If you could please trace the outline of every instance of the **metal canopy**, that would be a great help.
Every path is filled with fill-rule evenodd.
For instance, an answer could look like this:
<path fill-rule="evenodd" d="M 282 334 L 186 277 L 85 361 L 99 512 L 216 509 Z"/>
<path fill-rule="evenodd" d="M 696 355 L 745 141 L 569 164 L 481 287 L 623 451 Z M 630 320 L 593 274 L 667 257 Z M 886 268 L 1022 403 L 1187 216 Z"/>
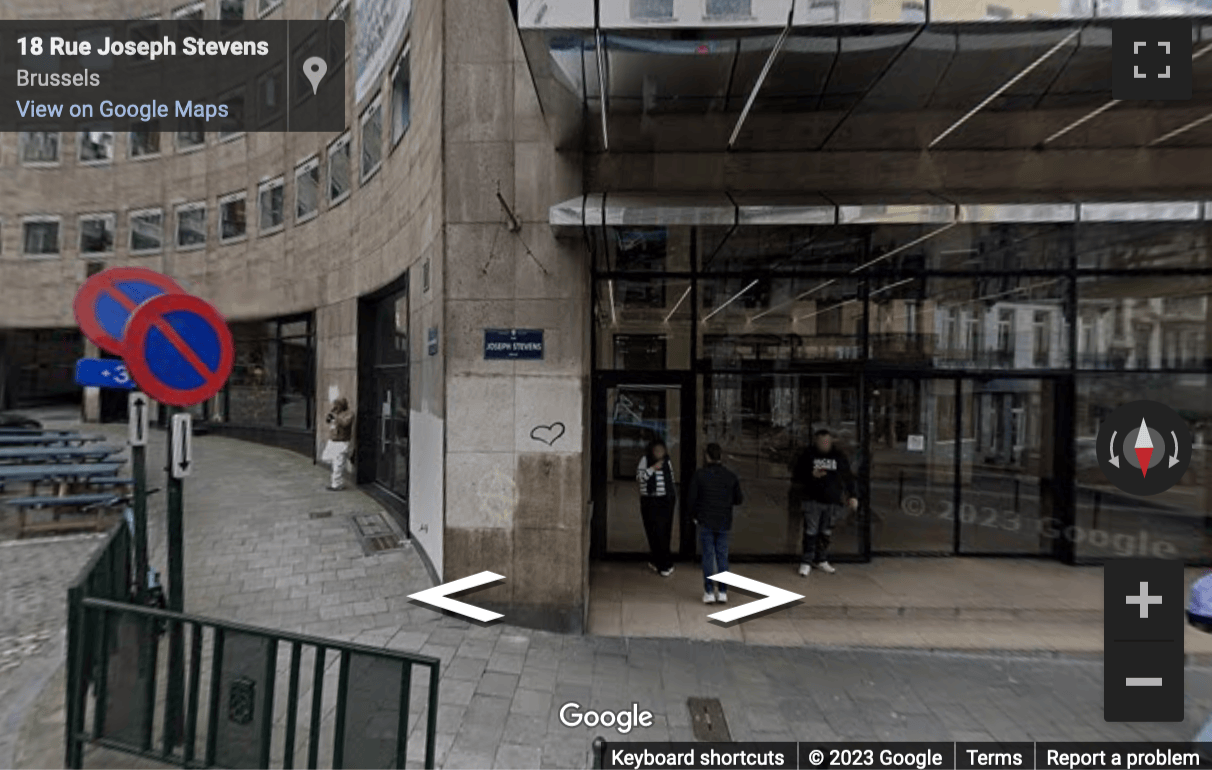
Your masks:
<path fill-rule="evenodd" d="M 805 23 L 813 4 L 778 2 L 765 3 L 771 12 L 718 23 L 626 23 L 625 10 L 643 2 L 600 3 L 602 18 L 595 22 L 592 2 L 586 19 L 580 2 L 532 3 L 520 12 L 519 29 L 536 87 L 558 148 L 603 151 L 609 138 L 609 152 L 760 150 L 957 150 L 1033 148 L 1115 148 L 1157 146 L 1212 146 L 1212 55 L 1212 21 L 1190 16 L 1195 55 L 1193 100 L 1111 103 L 1111 18 L 1089 18 L 829 24 Z M 678 0 L 669 7 L 689 6 L 688 0 Z M 645 0 L 654 9 L 660 0 Z"/>
<path fill-rule="evenodd" d="M 705 194 L 668 195 L 641 193 L 593 193 L 568 200 L 550 207 L 549 222 L 558 237 L 577 237 L 588 227 L 706 226 L 870 225 L 980 223 L 1044 223 L 1156 221 L 1212 221 L 1212 202 L 1197 200 L 1182 201 L 1168 200 L 1101 200 L 1095 195 L 1027 197 L 1020 192 L 1001 197 L 984 194 L 978 199 L 952 201 L 924 191 L 919 193 L 827 196 L 822 194 L 783 196 Z"/>

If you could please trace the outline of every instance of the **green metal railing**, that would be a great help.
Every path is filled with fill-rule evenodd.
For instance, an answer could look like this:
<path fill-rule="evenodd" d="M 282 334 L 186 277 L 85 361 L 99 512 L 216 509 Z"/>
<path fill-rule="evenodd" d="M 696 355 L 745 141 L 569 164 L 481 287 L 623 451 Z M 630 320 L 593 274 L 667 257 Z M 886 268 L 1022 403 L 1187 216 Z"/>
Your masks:
<path fill-rule="evenodd" d="M 68 589 L 67 604 L 67 630 L 66 709 L 67 731 L 65 767 L 79 768 L 82 757 L 82 745 L 73 739 L 73 726 L 84 719 L 84 695 L 93 683 L 95 662 L 98 658 L 100 640 L 85 634 L 85 611 L 82 604 L 85 596 L 120 601 L 129 601 L 133 587 L 131 532 L 125 522 L 115 526 L 110 532 L 103 546 L 95 552 Z"/>
<path fill-rule="evenodd" d="M 322 738 L 331 737 L 331 767 L 406 767 L 415 667 L 429 669 L 426 686 L 417 690 L 425 705 L 424 767 L 434 768 L 440 661 L 435 658 L 283 632 L 100 598 L 82 597 L 78 602 L 74 666 L 81 671 L 87 666 L 81 654 L 91 636 L 100 640 L 94 666 L 91 732 L 85 729 L 87 682 L 78 676 L 69 687 L 68 768 L 80 768 L 85 742 L 182 767 L 269 767 L 277 754 L 283 768 L 293 768 L 302 743 L 299 737 L 304 652 L 312 652 L 310 706 L 307 717 L 306 767 L 319 768 Z M 189 645 L 182 707 L 172 712 L 158 696 L 156 660 L 161 638 L 178 627 Z M 325 729 L 325 678 L 330 664 L 338 667 L 332 729 Z M 277 703 L 279 669 L 283 667 L 288 678 L 284 703 Z M 167 713 L 183 714 L 183 731 L 163 716 Z M 109 688 L 111 670 L 117 669 L 112 686 L 127 688 L 116 694 Z M 158 742 L 155 735 L 158 711 L 161 728 Z M 286 653 L 286 666 L 280 666 L 280 651 Z M 138 669 L 137 682 L 131 682 L 130 672 Z M 274 714 L 280 704 L 285 714 Z"/>

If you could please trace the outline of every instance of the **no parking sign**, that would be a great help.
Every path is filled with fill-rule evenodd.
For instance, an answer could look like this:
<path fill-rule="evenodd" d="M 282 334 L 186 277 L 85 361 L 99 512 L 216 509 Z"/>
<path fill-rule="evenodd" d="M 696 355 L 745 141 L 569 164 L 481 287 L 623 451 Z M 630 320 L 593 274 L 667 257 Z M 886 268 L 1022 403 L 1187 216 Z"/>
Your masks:
<path fill-rule="evenodd" d="M 216 309 L 201 299 L 185 294 L 164 294 L 148 300 L 135 309 L 124 331 L 125 357 L 131 374 L 142 390 L 158 401 L 175 406 L 189 406 L 204 402 L 219 392 L 230 375 L 234 360 L 233 340 L 226 323 Z"/>
<path fill-rule="evenodd" d="M 141 390 L 159 402 L 174 406 L 191 406 L 204 402 L 219 392 L 230 375 L 234 360 L 233 339 L 225 321 L 216 309 L 204 301 L 188 294 L 173 280 L 161 274 L 142 268 L 121 267 L 108 269 L 89 278 L 76 296 L 73 308 L 82 332 L 100 348 L 123 357 L 130 375 Z"/>

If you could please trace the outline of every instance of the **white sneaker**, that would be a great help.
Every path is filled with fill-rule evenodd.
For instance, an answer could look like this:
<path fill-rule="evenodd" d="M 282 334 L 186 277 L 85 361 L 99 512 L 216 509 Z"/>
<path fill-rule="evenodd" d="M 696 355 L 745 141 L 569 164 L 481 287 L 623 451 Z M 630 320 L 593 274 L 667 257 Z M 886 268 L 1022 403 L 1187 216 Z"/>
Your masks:
<path fill-rule="evenodd" d="M 821 571 L 827 574 L 835 574 L 836 570 L 830 563 L 826 562 L 820 562 L 817 566 Z"/>
<path fill-rule="evenodd" d="M 721 592 L 716 594 L 716 601 L 722 604 L 726 604 L 728 600 L 726 592 Z"/>
<path fill-rule="evenodd" d="M 810 575 L 811 569 L 811 564 L 804 563 L 799 566 L 798 573 L 801 577 L 806 577 Z"/>
<path fill-rule="evenodd" d="M 675 568 L 672 566 L 664 570 L 659 571 L 660 576 L 664 577 L 668 577 L 672 575 Z"/>
<path fill-rule="evenodd" d="M 716 599 L 713 593 L 709 592 L 705 592 L 703 596 L 703 604 L 715 604 Z"/>

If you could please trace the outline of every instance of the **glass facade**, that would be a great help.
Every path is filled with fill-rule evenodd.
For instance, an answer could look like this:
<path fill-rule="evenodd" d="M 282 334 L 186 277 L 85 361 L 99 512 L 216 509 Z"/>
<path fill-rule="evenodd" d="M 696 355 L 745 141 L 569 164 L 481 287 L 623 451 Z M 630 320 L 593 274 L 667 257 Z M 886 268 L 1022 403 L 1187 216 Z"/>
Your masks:
<path fill-rule="evenodd" d="M 607 509 L 594 543 L 598 555 L 644 551 L 631 457 L 649 438 L 664 437 L 688 479 L 706 443 L 719 442 L 747 492 L 733 535 L 733 553 L 754 558 L 793 558 L 801 547 L 790 468 L 817 428 L 829 428 L 858 471 L 862 507 L 839 525 L 834 549 L 840 557 L 865 558 L 874 553 L 1032 555 L 1081 562 L 1124 556 L 1165 556 L 1205 563 L 1212 551 L 1205 437 L 1212 425 L 1209 348 L 1212 228 L 1204 222 L 1166 221 L 854 224 L 784 226 L 595 228 L 594 232 L 595 431 L 607 445 L 595 454 L 594 495 Z M 1094 439 L 1101 419 L 1121 403 L 1146 397 L 1169 404 L 1187 418 L 1195 438 L 1195 460 L 1180 485 L 1148 501 L 1124 495 L 1104 478 L 1095 460 Z M 693 534 L 680 539 L 685 555 L 695 548 Z"/>
<path fill-rule="evenodd" d="M 315 342 L 314 323 L 310 315 L 255 322 L 234 322 L 230 324 L 235 344 L 235 363 L 226 387 L 220 396 L 224 422 L 242 427 L 275 428 L 308 431 L 313 429 L 315 406 Z"/>

